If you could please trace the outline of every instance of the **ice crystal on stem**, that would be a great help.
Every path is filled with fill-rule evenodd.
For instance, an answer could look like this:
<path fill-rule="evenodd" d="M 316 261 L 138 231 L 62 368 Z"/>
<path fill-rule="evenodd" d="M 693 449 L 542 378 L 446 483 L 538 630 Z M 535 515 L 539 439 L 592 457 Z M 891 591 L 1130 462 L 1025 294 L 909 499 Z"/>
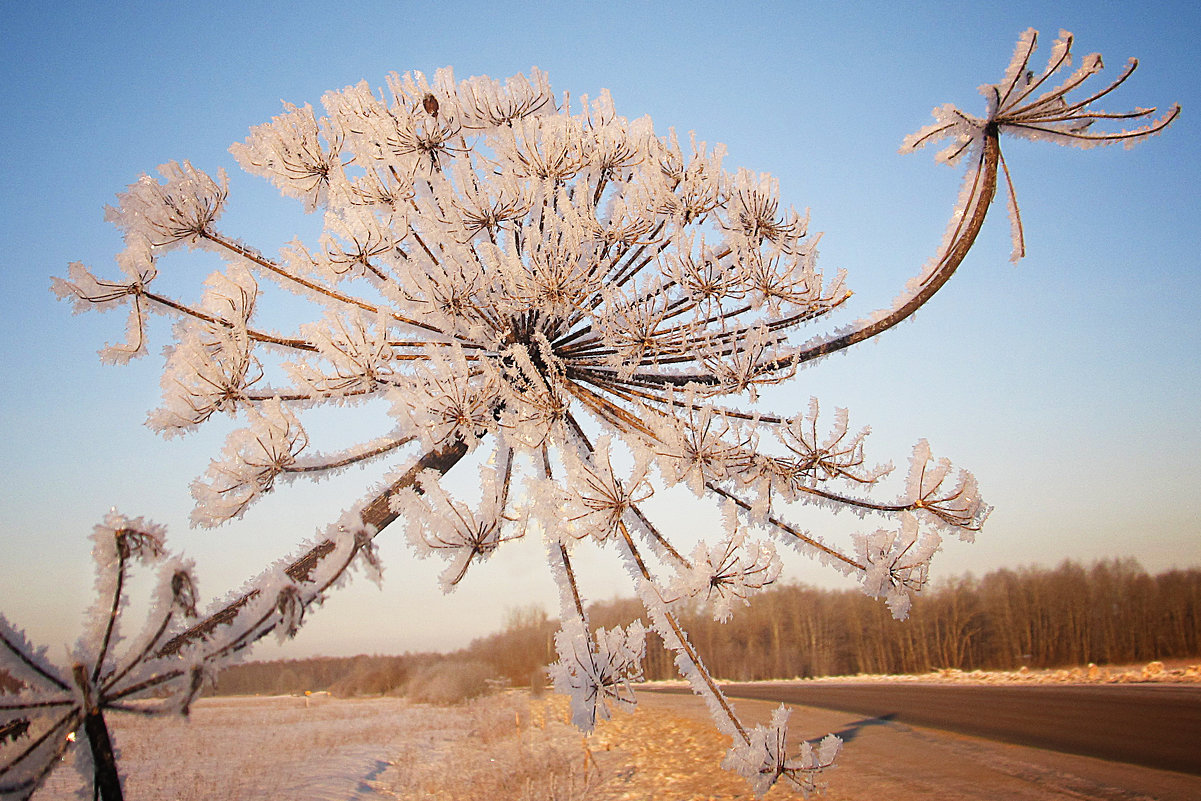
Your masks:
<path fill-rule="evenodd" d="M 783 714 L 768 728 L 746 729 L 719 689 L 671 608 L 683 596 L 705 595 L 720 618 L 779 573 L 773 545 L 747 543 L 744 530 L 752 527 L 861 580 L 868 594 L 884 596 L 899 615 L 922 585 L 941 530 L 970 540 L 989 514 L 972 477 L 918 444 L 903 495 L 880 499 L 875 488 L 890 470 L 866 460 L 866 429 L 853 434 L 845 411 L 822 423 L 814 400 L 806 413 L 775 413 L 758 402 L 761 389 L 790 380 L 799 367 L 878 335 L 912 315 L 951 277 L 979 233 L 1001 173 L 1014 193 L 998 144 L 1000 133 L 1085 145 L 1135 141 L 1166 127 L 1177 111 L 1136 130 L 1104 135 L 1089 128 L 1096 119 L 1145 119 L 1151 110 L 1106 115 L 1089 106 L 1126 79 L 1080 101 L 1066 99 L 1101 63 L 1094 57 L 1055 90 L 1043 87 L 1069 59 L 1070 37 L 1061 37 L 1044 74 L 1026 71 L 1036 37 L 1028 32 L 1002 82 L 985 88 L 990 108 L 983 119 L 943 106 L 935 124 L 907 140 L 909 150 L 950 136 L 943 161 L 968 161 L 968 172 L 941 249 L 888 307 L 826 333 L 801 334 L 838 311 L 850 295 L 841 276 L 822 276 L 808 217 L 787 206 L 774 177 L 723 167 L 724 148 L 655 132 L 650 120 L 620 117 L 608 93 L 557 102 L 545 76 L 456 81 L 450 70 L 392 76 L 378 95 L 362 83 L 324 96 L 325 115 L 293 105 L 231 149 L 242 166 L 325 217 L 320 247 L 289 242 L 276 260 L 218 229 L 227 181 L 175 163 L 132 185 L 109 216 L 126 234 L 121 279 L 101 280 L 78 264 L 54 288 L 81 308 L 130 306 L 129 340 L 112 355 L 143 354 L 151 309 L 178 320 L 164 378 L 164 407 L 150 419 L 165 434 L 187 431 L 225 414 L 243 420 L 195 490 L 198 522 L 208 525 L 239 516 L 280 481 L 378 460 L 407 459 L 404 467 L 344 519 L 353 536 L 329 534 L 209 618 L 222 623 L 261 599 L 284 632 L 294 631 L 310 595 L 288 582 L 306 581 L 403 515 L 417 551 L 447 557 L 444 586 L 461 588 L 476 565 L 505 543 L 538 531 L 560 591 L 562 627 L 555 681 L 576 699 L 576 720 L 588 727 L 637 680 L 641 624 L 590 636 L 585 601 L 571 560 L 588 543 L 617 551 L 655 629 L 732 744 L 730 761 L 762 792 L 783 776 L 805 790 L 837 750 L 833 741 L 786 756 Z M 682 485 L 727 514 L 726 539 L 686 551 L 643 509 L 655 488 Z M 316 452 L 303 423 L 307 409 L 374 402 L 386 404 L 394 421 L 375 439 Z M 168 296 L 154 287 L 161 261 L 178 247 L 203 248 L 227 262 L 198 305 Z M 829 541 L 788 522 L 793 502 L 900 520 L 900 530 Z M 314 313 L 282 335 L 257 322 L 263 299 L 282 290 L 308 300 Z M 482 451 L 484 500 L 476 507 L 452 497 L 439 480 L 472 451 Z M 217 622 L 181 634 L 176 649 L 205 640 Z"/>
<path fill-rule="evenodd" d="M 406 522 L 410 540 L 420 557 L 436 552 L 450 563 L 440 578 L 444 589 L 448 591 L 460 582 L 473 562 L 483 562 L 504 542 L 521 535 L 502 534 L 502 523 L 512 522 L 501 512 L 507 505 L 509 489 L 507 468 L 504 483 L 498 483 L 497 470 L 482 468 L 480 480 L 485 499 L 478 512 L 449 496 L 441 486 L 434 471 L 419 475 L 415 490 L 397 494 L 393 501 L 393 508 Z"/>
<path fill-rule="evenodd" d="M 703 542 L 698 544 L 691 555 L 691 569 L 686 571 L 679 585 L 684 595 L 702 598 L 710 603 L 715 621 L 726 622 L 731 617 L 735 600 L 749 606 L 751 594 L 775 582 L 783 568 L 774 546 L 770 541 L 746 543 L 746 530 L 739 528 L 727 539 L 712 546 Z"/>
<path fill-rule="evenodd" d="M 90 748 L 75 760 L 82 771 L 93 771 L 94 786 L 105 800 L 120 796 L 120 788 L 114 753 L 105 720 L 106 712 L 150 713 L 188 710 L 210 668 L 192 653 L 163 660 L 155 652 L 184 621 L 196 617 L 196 592 L 188 561 L 165 554 L 162 528 L 139 519 L 131 520 L 113 513 L 93 533 L 97 599 L 88 613 L 86 626 L 66 668 L 47 661 L 43 650 L 35 650 L 22 634 L 0 615 L 0 668 L 24 686 L 17 694 L 0 696 L 0 730 L 8 728 L 14 733 L 9 744 L 0 739 L 0 797 L 26 798 L 33 793 L 76 739 L 73 734 L 82 728 Z M 150 613 L 142 631 L 127 639 L 122 633 L 122 614 L 128 601 L 126 587 L 131 567 L 138 563 L 157 571 L 157 580 L 151 592 Z M 136 699 L 154 699 L 149 703 L 136 704 Z"/>
<path fill-rule="evenodd" d="M 903 515 L 900 531 L 878 530 L 871 534 L 860 534 L 855 536 L 857 557 L 865 566 L 862 581 L 864 592 L 871 597 L 884 597 L 894 617 L 898 619 L 906 619 L 912 602 L 910 593 L 920 591 L 927 584 L 930 561 L 941 545 L 941 539 L 935 531 L 920 531 L 916 521 L 912 515 Z"/>

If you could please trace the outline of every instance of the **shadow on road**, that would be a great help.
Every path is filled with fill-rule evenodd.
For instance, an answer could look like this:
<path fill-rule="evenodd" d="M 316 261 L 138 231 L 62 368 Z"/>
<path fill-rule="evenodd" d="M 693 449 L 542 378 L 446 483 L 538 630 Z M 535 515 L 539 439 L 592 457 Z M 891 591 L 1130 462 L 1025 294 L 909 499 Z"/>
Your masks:
<path fill-rule="evenodd" d="M 897 713 L 889 713 L 884 715 L 857 720 L 852 722 L 842 729 L 832 733 L 837 736 L 845 743 L 853 741 L 863 729 L 872 726 L 877 726 L 888 725 L 897 717 Z"/>

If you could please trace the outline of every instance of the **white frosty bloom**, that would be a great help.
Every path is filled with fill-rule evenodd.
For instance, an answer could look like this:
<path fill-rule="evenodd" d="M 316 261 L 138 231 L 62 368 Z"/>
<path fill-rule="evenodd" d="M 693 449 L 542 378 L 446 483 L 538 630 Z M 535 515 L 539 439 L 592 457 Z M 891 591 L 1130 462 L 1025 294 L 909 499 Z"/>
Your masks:
<path fill-rule="evenodd" d="M 499 389 L 487 374 L 469 364 L 466 354 L 461 348 L 455 348 L 449 355 L 423 360 L 416 369 L 417 374 L 402 385 L 398 383 L 387 393 L 393 402 L 396 415 L 405 417 L 410 429 L 417 432 L 432 446 L 460 440 L 473 443 L 495 428 Z"/>
<path fill-rule="evenodd" d="M 502 82 L 483 76 L 470 77 L 459 86 L 458 99 L 464 127 L 471 129 L 481 129 L 494 128 L 533 115 L 549 113 L 554 107 L 554 99 L 546 74 L 534 68 L 529 77 L 522 75 L 513 76 Z"/>
<path fill-rule="evenodd" d="M 247 171 L 269 178 L 286 195 L 301 198 L 310 212 L 324 201 L 332 173 L 340 169 L 339 152 L 340 138 L 334 129 L 318 122 L 311 106 L 298 107 L 285 103 L 285 113 L 273 118 L 273 122 L 252 128 L 250 137 L 244 142 L 231 145 L 231 151 Z"/>
<path fill-rule="evenodd" d="M 810 398 L 808 413 L 793 418 L 779 433 L 784 446 L 800 459 L 796 476 L 797 480 L 813 487 L 825 480 L 848 479 L 857 483 L 870 484 L 888 474 L 892 469 L 891 465 L 865 467 L 864 446 L 870 428 L 866 427 L 852 434 L 849 428 L 849 417 L 846 409 L 835 409 L 834 424 L 823 438 L 818 431 L 819 403 L 817 398 Z"/>
<path fill-rule="evenodd" d="M 701 541 L 690 555 L 691 565 L 679 579 L 678 586 L 690 596 L 703 598 L 710 604 L 714 620 L 725 623 L 732 614 L 735 601 L 749 606 L 751 595 L 776 581 L 783 567 L 774 545 L 769 541 L 747 542 L 745 528 L 738 528 L 725 540 L 712 545 Z"/>
<path fill-rule="evenodd" d="M 508 489 L 495 469 L 484 467 L 481 471 L 480 482 L 483 500 L 477 510 L 452 498 L 439 483 L 437 475 L 430 470 L 418 478 L 417 486 L 422 490 L 421 495 L 411 491 L 399 494 L 393 500 L 393 508 L 405 519 L 410 542 L 420 557 L 436 554 L 449 562 L 440 579 L 443 588 L 448 591 L 461 581 L 472 564 L 484 561 L 504 542 L 521 537 L 523 533 L 505 534 L 504 525 L 513 521 L 503 515 Z"/>
<path fill-rule="evenodd" d="M 163 390 L 163 405 L 149 415 L 147 423 L 152 428 L 168 436 L 192 430 L 218 412 L 232 413 L 254 405 L 248 390 L 263 378 L 263 369 L 260 361 L 254 356 L 244 331 L 222 326 L 204 326 L 198 331 L 180 334 L 180 344 L 170 350 L 162 378 Z"/>
<path fill-rule="evenodd" d="M 648 466 L 645 462 L 637 463 L 627 478 L 620 478 L 615 470 L 608 440 L 601 440 L 592 459 L 572 459 L 567 462 L 567 476 L 573 491 L 565 496 L 565 521 L 582 536 L 590 536 L 600 542 L 617 533 L 635 506 L 650 497 L 654 491 L 648 476 Z"/>
<path fill-rule="evenodd" d="M 954 532 L 964 541 L 971 541 L 991 511 L 991 507 L 984 502 L 980 495 L 975 477 L 966 471 L 959 472 L 953 485 L 947 486 L 953 467 L 946 457 L 935 461 L 927 441 L 921 440 L 913 449 L 907 480 L 907 493 L 912 509 L 920 512 L 937 526 Z"/>
<path fill-rule="evenodd" d="M 298 384 L 305 386 L 313 393 L 328 397 L 341 396 L 351 398 L 365 395 L 392 384 L 396 371 L 393 347 L 388 338 L 388 321 L 381 316 L 353 313 L 343 316 L 329 315 L 320 323 L 307 326 L 302 330 L 328 363 L 323 369 L 309 362 L 298 362 L 287 367 Z"/>
<path fill-rule="evenodd" d="M 803 742 L 797 754 L 790 757 L 787 753 L 787 724 L 791 711 L 781 704 L 775 711 L 768 726 L 758 725 L 749 731 L 746 741 L 736 741 L 727 753 L 723 766 L 739 773 L 748 779 L 755 794 L 761 796 L 782 779 L 806 796 L 816 789 L 816 777 L 821 770 L 832 765 L 843 744 L 841 739 L 831 734 L 822 739 L 816 748 L 810 742 Z"/>
<path fill-rule="evenodd" d="M 0 670 L 20 682 L 20 688 L 0 695 L 0 797 L 28 799 L 73 747 L 77 763 L 103 765 L 105 760 L 92 758 L 100 740 L 109 741 L 105 716 L 117 712 L 148 714 L 185 712 L 210 674 L 206 660 L 229 660 L 220 645 L 206 653 L 193 648 L 164 655 L 163 647 L 196 617 L 196 594 L 190 562 L 165 551 L 165 529 L 142 518 L 130 518 L 113 511 L 92 532 L 96 593 L 67 666 L 48 660 L 45 648 L 37 648 L 0 614 Z M 140 631 L 128 632 L 130 577 L 136 567 L 153 571 L 151 582 L 134 585 L 150 591 L 142 606 L 146 619 Z M 106 763 L 114 760 L 110 745 Z"/>
<path fill-rule="evenodd" d="M 224 458 L 211 462 L 205 478 L 193 482 L 192 491 L 198 502 L 193 518 L 200 525 L 214 525 L 242 514 L 255 499 L 272 489 L 277 478 L 295 464 L 297 455 L 308 445 L 307 435 L 296 416 L 278 399 L 272 399 L 250 414 L 251 427 L 232 431 L 225 445 Z"/>
<path fill-rule="evenodd" d="M 900 530 L 878 530 L 871 534 L 860 534 L 855 537 L 856 553 L 865 565 L 862 581 L 863 591 L 871 597 L 885 598 L 894 618 L 901 620 L 907 618 L 912 601 L 911 594 L 923 589 L 927 581 L 930 561 L 941 546 L 941 538 L 933 531 L 921 531 L 913 515 L 903 515 Z"/>
<path fill-rule="evenodd" d="M 143 238 L 133 238 L 116 258 L 124 278 L 120 280 L 99 279 L 83 263 L 75 262 L 69 265 L 68 278 L 53 278 L 51 289 L 59 298 L 71 300 L 75 314 L 90 309 L 105 310 L 114 309 L 125 303 L 129 305 L 124 343 L 110 344 L 99 350 L 102 361 L 120 364 L 146 354 L 145 328 L 148 309 L 144 297 L 148 287 L 158 275 L 152 248 Z"/>
<path fill-rule="evenodd" d="M 1157 110 L 1141 108 L 1132 112 L 1110 113 L 1091 108 L 1091 104 L 1107 95 L 1127 80 L 1137 65 L 1137 60 L 1131 58 L 1122 73 L 1109 86 L 1084 98 L 1069 98 L 1070 94 L 1104 68 L 1098 53 L 1087 54 L 1075 71 L 1056 86 L 1051 82 L 1055 75 L 1071 64 L 1072 34 L 1062 30 L 1052 46 L 1046 67 L 1038 74 L 1028 66 L 1036 49 L 1038 32 L 1029 28 L 1021 35 L 1001 83 L 980 85 L 979 90 L 989 103 L 985 117 L 975 117 L 947 103 L 933 110 L 935 122 L 907 137 L 901 152 L 911 151 L 944 139 L 952 140 L 935 158 L 949 164 L 981 157 L 987 139 L 1000 134 L 1082 148 L 1089 148 L 1121 142 L 1129 146 L 1161 131 L 1179 114 L 1180 106 L 1175 104 L 1161 119 L 1149 121 L 1137 129 L 1106 132 L 1092 130 L 1094 123 L 1105 119 L 1146 120 Z M 1006 167 L 1005 171 L 1013 245 L 1011 260 L 1016 261 L 1025 255 L 1025 243 L 1016 195 Z"/>
<path fill-rule="evenodd" d="M 162 182 L 145 174 L 122 195 L 118 207 L 108 207 L 105 218 L 124 229 L 127 240 L 141 240 L 155 248 L 163 248 L 180 243 L 198 245 L 220 214 L 228 193 L 228 182 L 223 169 L 216 180 L 186 162 L 168 162 L 158 168 Z"/>
<path fill-rule="evenodd" d="M 684 415 L 657 420 L 656 443 L 659 467 L 669 481 L 684 483 L 698 496 L 703 495 L 706 482 L 720 482 L 741 473 L 751 462 L 753 452 L 750 441 L 728 417 L 709 407 L 691 409 Z"/>
<path fill-rule="evenodd" d="M 610 630 L 598 629 L 592 639 L 565 629 L 558 632 L 555 639 L 559 661 L 549 667 L 549 673 L 556 690 L 571 697 L 572 723 L 585 732 L 591 731 L 598 720 L 607 720 L 611 717 L 610 704 L 632 709 L 636 703 L 631 684 L 642 680 L 642 662 L 645 652 L 645 631 L 640 621 L 635 621 L 624 629 L 617 627 Z"/>

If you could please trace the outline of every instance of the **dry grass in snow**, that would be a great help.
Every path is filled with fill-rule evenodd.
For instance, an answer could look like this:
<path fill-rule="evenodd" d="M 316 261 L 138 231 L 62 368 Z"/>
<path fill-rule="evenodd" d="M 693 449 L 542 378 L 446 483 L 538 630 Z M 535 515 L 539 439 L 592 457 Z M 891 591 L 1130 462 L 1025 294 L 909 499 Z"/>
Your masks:
<path fill-rule="evenodd" d="M 387 766 L 387 757 L 404 733 L 429 729 L 430 712 L 397 699 L 343 700 L 318 695 L 311 698 L 285 697 L 202 699 L 187 720 L 113 715 L 108 720 L 118 747 L 128 800 L 188 801 L 291 798 L 315 801 L 355 799 Z M 80 777 L 66 765 L 54 774 L 35 799 L 70 799 Z"/>
<path fill-rule="evenodd" d="M 569 724 L 567 699 L 557 696 L 532 699 L 524 693 L 505 693 L 454 706 L 416 705 L 401 698 L 341 699 L 320 695 L 308 699 L 288 696 L 208 698 L 197 702 L 189 720 L 113 716 L 110 722 L 120 751 L 127 798 L 131 801 L 274 801 L 349 801 L 377 799 L 420 801 L 615 801 L 619 799 L 751 799 L 746 781 L 718 767 L 728 743 L 706 720 L 659 714 L 620 714 L 587 738 Z M 73 799 L 80 783 L 77 773 L 64 764 L 34 799 Z M 784 799 L 792 797 L 777 788 L 767 798 Z"/>
<path fill-rule="evenodd" d="M 283 801 L 395 801 L 750 801 L 753 797 L 745 780 L 719 768 L 729 741 L 714 730 L 700 702 L 692 697 L 644 693 L 638 711 L 618 714 L 587 737 L 568 724 L 567 699 L 506 692 L 451 706 L 432 706 L 392 697 L 357 699 L 282 697 L 201 699 L 188 720 L 112 716 L 129 801 Z M 842 761 L 826 778 L 830 785 L 823 801 L 862 801 L 881 797 L 899 801 L 1006 799 L 1010 801 L 1128 801 L 1135 798 L 1190 799 L 1201 797 L 1201 778 L 1012 746 L 803 706 L 798 719 L 808 737 L 839 730 L 849 741 Z M 80 781 L 66 765 L 34 799 L 72 799 Z M 738 700 L 739 707 L 753 723 L 769 717 L 773 704 Z M 766 801 L 784 801 L 801 797 L 778 785 L 766 795 Z M 1176 668 L 1149 669 L 1158 678 Z"/>
<path fill-rule="evenodd" d="M 188 720 L 113 715 L 110 719 L 129 801 L 270 801 L 274 799 L 321 801 L 388 798 L 487 801 L 506 799 L 544 799 L 548 801 L 580 801 L 591 798 L 597 778 L 579 732 L 563 722 L 567 706 L 558 699 L 532 702 L 524 695 L 509 693 L 455 706 L 417 705 L 400 698 L 338 699 L 318 694 L 310 698 L 284 696 L 212 698 L 199 700 Z M 65 764 L 35 797 L 35 801 L 72 798 L 80 783 L 78 774 Z"/>

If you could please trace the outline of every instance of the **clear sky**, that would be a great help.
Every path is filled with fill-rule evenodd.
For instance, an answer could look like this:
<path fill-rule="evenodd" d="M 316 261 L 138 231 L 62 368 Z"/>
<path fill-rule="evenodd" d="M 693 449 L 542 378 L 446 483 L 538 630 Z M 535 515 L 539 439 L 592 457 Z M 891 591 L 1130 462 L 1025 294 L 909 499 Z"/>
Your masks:
<path fill-rule="evenodd" d="M 73 316 L 48 288 L 77 259 L 108 275 L 121 239 L 102 214 L 116 192 L 165 161 L 188 159 L 201 169 L 231 171 L 231 200 L 221 228 L 267 252 L 317 229 L 298 204 L 239 170 L 226 148 L 280 110 L 280 101 L 318 104 L 323 92 L 363 80 L 380 87 L 387 73 L 453 66 L 460 77 L 546 70 L 557 93 L 611 91 L 619 112 L 730 146 L 726 165 L 775 173 L 786 202 L 811 210 L 825 272 L 846 269 L 858 313 L 886 304 L 934 251 L 956 194 L 960 171 L 935 164 L 931 154 L 897 155 L 902 137 L 928 123 L 930 109 L 947 101 L 982 114 L 978 85 L 999 80 L 1020 31 L 1035 26 L 1048 45 L 1061 27 L 1076 33 L 1077 53 L 1102 52 L 1112 74 L 1132 55 L 1143 64 L 1106 108 L 1183 104 L 1184 114 L 1167 133 L 1132 150 L 1078 151 L 1011 141 L 1005 150 L 1022 206 L 1030 257 L 1008 264 L 1008 226 L 1001 206 L 954 280 L 913 320 L 849 354 L 806 370 L 770 399 L 776 410 L 804 409 L 811 394 L 874 429 L 868 457 L 902 467 L 918 438 L 975 473 L 994 512 L 975 545 L 951 543 L 934 563 L 937 576 L 1130 555 L 1151 571 L 1201 564 L 1201 350 L 1199 242 L 1201 9 L 1194 2 L 1130 3 L 1099 2 L 913 3 L 559 2 L 13 3 L 0 20 L 3 154 L 0 175 L 0 315 L 5 335 L 0 415 L 0 610 L 56 655 L 73 638 L 92 586 L 88 533 L 110 507 L 168 525 L 171 546 L 196 558 L 202 594 L 222 596 L 330 521 L 380 475 L 356 472 L 316 485 L 297 485 L 265 500 L 241 521 L 213 531 L 191 529 L 189 483 L 218 451 L 227 428 L 165 442 L 141 425 L 158 398 L 159 356 L 125 367 L 102 366 L 95 350 L 122 335 L 120 314 Z M 440 565 L 407 555 L 398 532 L 384 532 L 384 589 L 361 580 L 334 595 L 287 647 L 263 644 L 256 657 L 457 648 L 501 625 L 507 611 L 534 603 L 554 613 L 554 590 L 536 542 L 510 544 L 446 598 L 436 588 Z M 631 594 L 612 553 L 601 552 L 584 569 L 592 598 Z M 825 586 L 850 586 L 800 557 L 787 561 L 786 577 Z M 699 528 L 712 525 L 710 509 L 674 496 L 656 502 Z M 804 520 L 832 539 L 870 525 L 848 516 Z"/>

